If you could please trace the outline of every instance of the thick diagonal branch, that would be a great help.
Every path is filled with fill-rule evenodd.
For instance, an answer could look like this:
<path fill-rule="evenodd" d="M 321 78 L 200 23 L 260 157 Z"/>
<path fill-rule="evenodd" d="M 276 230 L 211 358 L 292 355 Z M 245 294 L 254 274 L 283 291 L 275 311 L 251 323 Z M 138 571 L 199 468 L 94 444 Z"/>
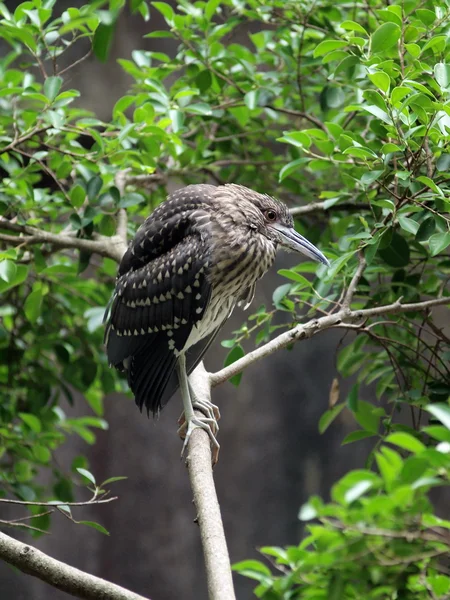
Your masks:
<path fill-rule="evenodd" d="M 101 598 L 112 600 L 150 600 L 119 586 L 70 566 L 49 556 L 37 549 L 16 540 L 0 532 L 0 558 L 25 573 L 36 577 L 56 588 L 78 598 L 89 600 L 97 600 Z"/>

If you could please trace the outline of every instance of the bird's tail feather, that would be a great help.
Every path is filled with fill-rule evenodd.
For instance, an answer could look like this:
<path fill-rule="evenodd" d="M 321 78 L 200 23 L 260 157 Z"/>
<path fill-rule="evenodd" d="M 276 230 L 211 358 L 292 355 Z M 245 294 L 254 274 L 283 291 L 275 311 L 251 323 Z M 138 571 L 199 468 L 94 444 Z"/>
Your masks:
<path fill-rule="evenodd" d="M 128 382 L 135 396 L 135 400 L 141 411 L 145 405 L 148 413 L 152 412 L 154 415 L 158 413 L 162 406 L 162 399 L 167 385 L 172 375 L 176 365 L 177 360 L 176 356 L 172 353 L 161 352 L 161 346 L 152 339 L 152 343 L 147 344 L 136 354 L 131 359 L 128 372 Z"/>

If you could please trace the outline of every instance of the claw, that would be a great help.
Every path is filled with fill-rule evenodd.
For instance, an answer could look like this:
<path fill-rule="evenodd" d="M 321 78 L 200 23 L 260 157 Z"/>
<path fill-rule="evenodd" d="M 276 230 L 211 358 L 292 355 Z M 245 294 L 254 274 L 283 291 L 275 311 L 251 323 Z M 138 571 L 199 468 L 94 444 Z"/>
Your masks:
<path fill-rule="evenodd" d="M 180 417 L 179 422 L 183 419 L 182 423 L 177 432 L 184 441 L 181 453 L 181 458 L 183 458 L 185 452 L 192 432 L 197 428 L 203 429 L 209 435 L 212 448 L 212 461 L 213 467 L 218 461 L 218 457 L 220 446 L 215 436 L 218 430 L 217 422 L 215 418 L 193 416 L 189 421 L 184 418 L 184 414 Z"/>

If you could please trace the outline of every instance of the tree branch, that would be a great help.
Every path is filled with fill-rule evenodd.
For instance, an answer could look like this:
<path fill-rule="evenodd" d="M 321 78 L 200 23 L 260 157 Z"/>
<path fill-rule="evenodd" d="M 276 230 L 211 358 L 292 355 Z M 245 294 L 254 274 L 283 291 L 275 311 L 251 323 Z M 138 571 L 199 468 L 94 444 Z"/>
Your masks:
<path fill-rule="evenodd" d="M 302 206 L 297 206 L 290 209 L 291 216 L 296 216 L 316 212 L 336 210 L 346 210 L 354 212 L 359 212 L 363 210 L 367 211 L 370 210 L 370 206 L 362 203 L 357 203 L 343 202 L 327 207 L 325 205 L 325 201 L 320 201 L 316 202 L 312 202 L 306 205 Z"/>
<path fill-rule="evenodd" d="M 149 600 L 144 597 L 119 586 L 70 566 L 49 556 L 44 553 L 5 534 L 0 531 L 0 558 L 27 574 L 37 577 L 46 583 L 75 597 L 87 600 L 97 600 L 101 598 L 109 600 Z"/>
<path fill-rule="evenodd" d="M 242 358 L 217 372 L 210 375 L 211 386 L 214 387 L 220 384 L 239 373 L 252 364 L 298 341 L 312 337 L 316 334 L 344 323 L 352 323 L 366 319 L 370 317 L 407 312 L 422 311 L 434 307 L 446 304 L 450 305 L 450 297 L 446 297 L 414 303 L 402 304 L 400 300 L 388 305 L 353 311 L 344 308 L 337 312 L 317 319 L 313 319 L 304 324 L 300 324 L 293 328 L 279 335 L 269 342 L 246 355 Z"/>
<path fill-rule="evenodd" d="M 280 112 L 280 113 L 301 118 L 307 120 L 313 124 L 318 128 L 327 133 L 329 132 L 323 122 L 314 116 L 308 113 L 300 111 L 285 108 L 277 107 L 271 105 L 267 105 L 267 109 L 268 108 L 276 112 Z"/>
<path fill-rule="evenodd" d="M 96 239 L 90 240 L 76 237 L 68 233 L 53 233 L 33 227 L 24 225 L 20 225 L 9 220 L 0 217 L 0 229 L 17 232 L 22 235 L 14 236 L 10 236 L 1 234 L 0 240 L 11 244 L 23 246 L 49 243 L 57 248 L 72 248 L 98 254 L 105 257 L 111 258 L 118 262 L 126 249 L 126 242 L 118 235 L 109 237 L 97 235 Z"/>
<path fill-rule="evenodd" d="M 349 309 L 354 295 L 360 280 L 367 265 L 364 255 L 363 251 L 361 249 L 358 253 L 358 258 L 359 262 L 358 267 L 355 273 L 345 294 L 342 304 L 342 308 L 345 310 Z"/>
<path fill-rule="evenodd" d="M 199 524 L 206 570 L 209 596 L 210 600 L 235 600 L 230 562 L 219 504 L 213 478 L 211 449 L 208 435 L 204 430 L 196 429 L 192 433 L 188 447 L 188 455 L 186 460 L 197 513 L 197 519 Z M 210 401 L 211 386 L 210 381 L 210 374 L 206 372 L 202 362 L 189 377 L 190 383 L 195 391 L 195 396 L 204 401 Z"/>

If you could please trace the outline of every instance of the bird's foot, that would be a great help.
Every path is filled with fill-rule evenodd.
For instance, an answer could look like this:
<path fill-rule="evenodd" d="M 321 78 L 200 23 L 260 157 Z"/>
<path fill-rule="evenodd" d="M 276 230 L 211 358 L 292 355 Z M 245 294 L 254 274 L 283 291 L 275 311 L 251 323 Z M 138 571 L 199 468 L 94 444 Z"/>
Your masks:
<path fill-rule="evenodd" d="M 204 430 L 209 436 L 212 449 L 212 461 L 213 467 L 218 461 L 218 457 L 220 446 L 216 438 L 217 433 L 219 429 L 213 407 L 218 408 L 211 404 L 209 410 L 214 412 L 212 412 L 213 417 L 207 416 L 200 417 L 194 414 L 190 419 L 186 419 L 184 413 L 183 413 L 178 421 L 179 425 L 178 433 L 184 441 L 181 453 L 181 459 L 183 457 L 189 442 L 190 437 L 195 428 L 199 428 Z M 202 410 L 199 406 L 195 406 L 196 402 L 193 407 Z"/>
<path fill-rule="evenodd" d="M 201 400 L 194 398 L 192 402 L 193 408 L 198 410 L 205 414 L 206 417 L 211 419 L 215 421 L 214 432 L 213 430 L 214 435 L 217 435 L 219 428 L 218 422 L 221 417 L 219 407 L 211 402 L 206 400 Z"/>

